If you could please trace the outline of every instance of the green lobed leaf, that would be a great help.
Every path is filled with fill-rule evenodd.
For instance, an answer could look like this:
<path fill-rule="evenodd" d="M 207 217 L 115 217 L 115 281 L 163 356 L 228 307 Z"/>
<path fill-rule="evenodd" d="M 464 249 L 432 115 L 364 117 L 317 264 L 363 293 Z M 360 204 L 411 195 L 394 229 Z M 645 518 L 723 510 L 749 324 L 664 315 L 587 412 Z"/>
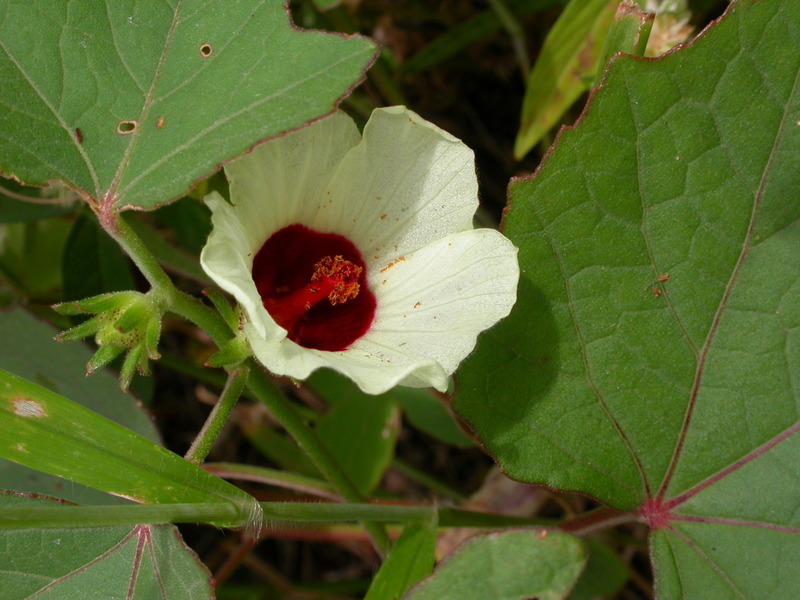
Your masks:
<path fill-rule="evenodd" d="M 3 532 L 3 543 L 0 547 L 0 571 L 3 575 L 2 597 L 6 600 L 83 598 L 96 593 L 105 600 L 213 600 L 210 574 L 197 557 L 184 543 L 177 529 L 170 525 L 138 525 L 134 527 L 59 528 L 7 530 Z M 57 504 L 53 500 L 29 497 L 0 491 L 0 507 Z"/>
<path fill-rule="evenodd" d="M 512 182 L 504 232 L 520 247 L 521 278 L 519 300 L 512 315 L 487 335 L 459 372 L 455 410 L 468 421 L 507 474 L 516 479 L 587 493 L 618 509 L 638 512 L 652 526 L 652 555 L 660 598 L 795 598 L 800 581 L 800 526 L 794 490 L 800 474 L 798 405 L 800 383 L 800 202 L 800 3 L 789 0 L 745 0 L 732 4 L 724 17 L 688 47 L 656 60 L 616 58 L 576 128 L 564 130 L 534 178 Z"/>
<path fill-rule="evenodd" d="M 362 75 L 376 52 L 372 43 L 363 38 L 297 30 L 289 22 L 283 0 L 176 0 L 156 3 L 150 0 L 31 2 L 24 0 L 0 0 L 0 105 L 10 118 L 0 120 L 0 171 L 28 184 L 39 185 L 58 179 L 81 193 L 102 211 L 130 208 L 151 209 L 183 194 L 187 188 L 254 144 L 328 114 Z"/>
<path fill-rule="evenodd" d="M 0 430 L 8 432 L 0 442 L 0 456 L 29 467 L 142 503 L 226 503 L 239 508 L 239 519 L 228 526 L 258 525 L 260 510 L 255 500 L 243 491 L 131 431 L 59 395 L 0 369 Z"/>
<path fill-rule="evenodd" d="M 526 529 L 473 537 L 463 544 L 438 566 L 433 575 L 413 588 L 404 596 L 404 600 L 523 600 L 534 598 L 541 600 L 556 600 L 566 597 L 587 562 L 583 545 L 577 538 L 556 530 Z"/>

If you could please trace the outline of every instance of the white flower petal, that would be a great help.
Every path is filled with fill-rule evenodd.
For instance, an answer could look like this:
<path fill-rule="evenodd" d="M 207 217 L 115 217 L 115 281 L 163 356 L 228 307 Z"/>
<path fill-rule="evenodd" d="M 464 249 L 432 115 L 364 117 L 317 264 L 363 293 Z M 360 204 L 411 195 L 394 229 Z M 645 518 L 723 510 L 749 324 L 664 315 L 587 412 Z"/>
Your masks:
<path fill-rule="evenodd" d="M 241 221 L 247 224 L 248 237 L 255 241 L 250 250 L 257 251 L 270 235 L 286 226 L 296 223 L 309 223 L 323 202 L 325 187 L 348 150 L 358 143 L 360 135 L 354 122 L 345 113 L 337 112 L 299 130 L 271 140 L 254 148 L 250 153 L 226 165 L 225 171 L 230 183 L 231 200 Z"/>
<path fill-rule="evenodd" d="M 252 277 L 253 247 L 254 232 L 239 217 L 236 210 L 215 192 L 205 197 L 206 203 L 212 211 L 212 231 L 200 257 L 201 266 L 217 285 L 232 295 L 242 307 L 248 319 L 262 339 L 279 339 L 286 336 L 286 331 L 274 322 L 264 307 Z"/>
<path fill-rule="evenodd" d="M 516 290 L 519 274 L 516 248 L 499 231 L 480 229 L 453 234 L 436 241 L 391 266 L 370 283 L 378 304 L 375 320 L 369 331 L 352 345 L 352 351 L 362 351 L 390 360 L 394 363 L 427 357 L 436 361 L 448 375 L 453 373 L 459 364 L 474 348 L 478 334 L 509 314 L 516 299 Z M 432 384 L 443 392 L 446 387 L 446 381 L 439 386 Z"/>
<path fill-rule="evenodd" d="M 432 386 L 442 391 L 446 391 L 448 384 L 448 375 L 435 360 L 422 357 L 413 357 L 412 361 L 406 357 L 395 365 L 389 360 L 352 348 L 339 352 L 328 352 L 304 348 L 286 338 L 280 341 L 268 340 L 258 335 L 253 325 L 248 323 L 245 327 L 245 333 L 258 360 L 276 374 L 285 375 L 299 379 L 305 379 L 316 369 L 326 367 L 331 368 L 345 375 L 354 381 L 363 392 L 371 394 L 381 394 L 400 384 L 412 387 L 423 387 Z M 384 349 L 378 349 L 381 355 L 385 354 Z"/>
<path fill-rule="evenodd" d="M 310 225 L 313 229 L 345 235 L 360 249 L 369 269 L 381 268 L 396 257 L 412 252 L 432 241 L 450 233 L 472 229 L 472 220 L 478 205 L 477 188 L 473 152 L 462 142 L 403 107 L 391 107 L 374 111 L 364 130 L 362 141 L 349 151 L 338 167 L 324 193 L 327 200 Z"/>
<path fill-rule="evenodd" d="M 479 333 L 507 315 L 515 302 L 518 277 L 517 249 L 495 230 L 481 229 L 457 233 L 432 243 L 386 270 L 386 279 L 369 284 L 379 301 L 375 321 L 366 334 L 344 352 L 327 352 L 305 349 L 286 338 L 279 343 L 250 335 L 251 345 L 258 359 L 275 373 L 305 379 L 315 368 L 330 367 L 350 377 L 365 393 L 380 394 L 397 385 L 416 387 L 432 386 L 443 392 L 447 389 L 449 376 L 474 347 Z"/>

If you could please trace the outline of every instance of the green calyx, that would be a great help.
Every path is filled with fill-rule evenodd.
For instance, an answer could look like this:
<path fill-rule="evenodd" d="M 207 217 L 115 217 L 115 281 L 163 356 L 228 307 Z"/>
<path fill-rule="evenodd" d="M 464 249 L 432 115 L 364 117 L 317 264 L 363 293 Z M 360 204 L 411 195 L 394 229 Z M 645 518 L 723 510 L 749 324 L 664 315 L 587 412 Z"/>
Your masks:
<path fill-rule="evenodd" d="M 120 371 L 120 384 L 123 389 L 127 389 L 136 370 L 143 375 L 149 374 L 149 359 L 157 360 L 160 356 L 157 349 L 160 336 L 163 310 L 151 293 L 147 294 L 131 291 L 100 295 L 82 300 L 54 305 L 53 309 L 62 314 L 70 315 L 91 314 L 95 316 L 57 336 L 57 341 L 72 341 L 93 335 L 99 348 L 87 365 L 87 374 L 91 374 L 108 364 L 123 352 L 127 352 Z"/>
<path fill-rule="evenodd" d="M 206 289 L 203 293 L 211 302 L 234 334 L 233 338 L 224 343 L 217 352 L 210 356 L 205 366 L 232 368 L 251 356 L 252 352 L 242 330 L 241 326 L 243 319 L 240 308 L 231 306 L 225 296 L 215 289 Z"/>

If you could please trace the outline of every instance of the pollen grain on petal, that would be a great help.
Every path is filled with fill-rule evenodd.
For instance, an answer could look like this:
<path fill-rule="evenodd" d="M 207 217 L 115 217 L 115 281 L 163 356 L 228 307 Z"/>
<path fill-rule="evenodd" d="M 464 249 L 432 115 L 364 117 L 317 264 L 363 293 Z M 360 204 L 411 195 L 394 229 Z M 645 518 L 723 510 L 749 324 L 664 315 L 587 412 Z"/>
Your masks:
<path fill-rule="evenodd" d="M 405 261 L 405 257 L 398 257 L 398 258 L 394 260 L 389 263 L 382 269 L 379 271 L 382 273 L 386 272 L 388 270 L 392 267 L 401 262 Z"/>

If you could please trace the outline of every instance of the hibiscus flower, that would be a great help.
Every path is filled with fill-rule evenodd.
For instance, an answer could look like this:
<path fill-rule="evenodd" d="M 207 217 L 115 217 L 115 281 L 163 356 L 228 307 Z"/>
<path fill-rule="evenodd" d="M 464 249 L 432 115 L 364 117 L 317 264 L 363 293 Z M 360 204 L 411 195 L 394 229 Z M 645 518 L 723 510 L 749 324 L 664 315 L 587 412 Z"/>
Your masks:
<path fill-rule="evenodd" d="M 465 144 L 402 106 L 374 110 L 361 136 L 352 119 L 340 112 L 263 144 L 224 168 L 230 184 L 230 204 L 215 192 L 205 199 L 212 212 L 213 229 L 201 256 L 201 264 L 210 277 L 239 302 L 245 316 L 244 333 L 257 359 L 273 373 L 303 379 L 319 367 L 333 368 L 351 378 L 365 393 L 380 394 L 397 385 L 447 390 L 449 377 L 474 347 L 478 334 L 508 314 L 515 301 L 519 273 L 515 247 L 495 229 L 473 229 L 472 220 L 478 205 L 474 155 Z"/>

